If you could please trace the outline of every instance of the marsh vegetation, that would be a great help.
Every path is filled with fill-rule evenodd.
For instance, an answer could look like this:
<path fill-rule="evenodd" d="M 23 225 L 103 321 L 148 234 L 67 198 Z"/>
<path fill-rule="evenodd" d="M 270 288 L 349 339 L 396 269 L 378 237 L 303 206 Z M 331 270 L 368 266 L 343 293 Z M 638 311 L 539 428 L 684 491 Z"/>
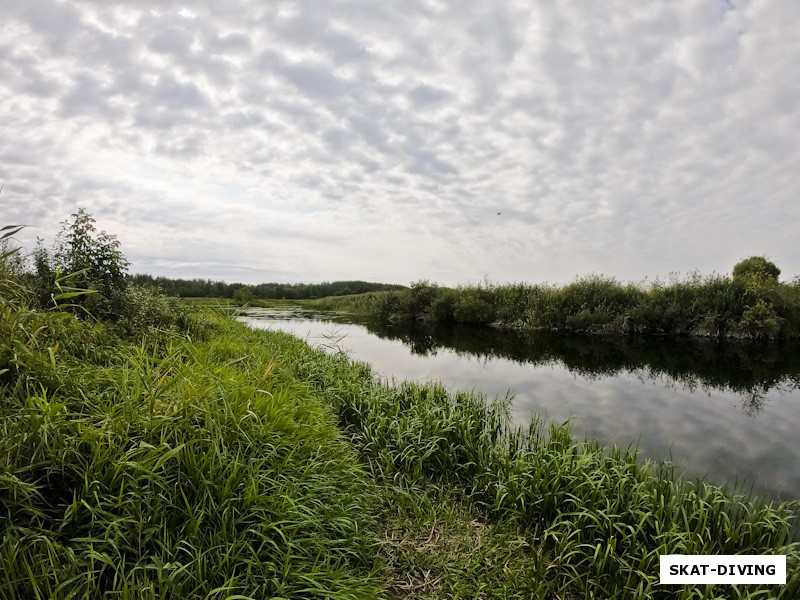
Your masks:
<path fill-rule="evenodd" d="M 317 306 L 368 315 L 386 322 L 411 321 L 489 325 L 510 328 L 598 334 L 626 334 L 685 335 L 707 337 L 736 337 L 754 339 L 785 337 L 796 338 L 800 333 L 800 282 L 782 283 L 778 278 L 780 271 L 774 264 L 762 257 L 752 257 L 737 263 L 731 276 L 693 274 L 683 278 L 675 276 L 669 282 L 657 281 L 647 284 L 624 284 L 612 278 L 596 275 L 580 278 L 566 286 L 520 284 L 465 286 L 450 289 L 422 280 L 405 290 L 387 291 L 321 300 Z"/>
<path fill-rule="evenodd" d="M 640 460 L 672 460 L 678 474 L 778 499 L 800 499 L 800 434 L 793 424 L 800 399 L 800 357 L 796 343 L 789 340 L 758 341 L 640 336 L 593 336 L 451 324 L 429 324 L 414 322 L 385 323 L 340 313 L 308 310 L 301 306 L 246 309 L 240 319 L 254 327 L 288 332 L 328 351 L 344 351 L 352 358 L 370 363 L 374 371 L 389 380 L 439 381 L 450 390 L 474 390 L 491 397 L 510 397 L 509 412 L 515 425 L 526 427 L 532 416 L 542 416 L 559 423 L 570 421 L 574 435 L 624 447 L 636 445 Z"/>
<path fill-rule="evenodd" d="M 114 271 L 93 263 L 73 273 L 60 251 L 42 257 L 45 268 L 29 270 L 6 238 L 0 273 L 0 598 L 529 598 L 533 597 L 674 598 L 795 598 L 800 590 L 800 549 L 796 540 L 795 507 L 730 496 L 717 487 L 674 482 L 669 465 L 639 464 L 631 453 L 575 441 L 568 428 L 535 422 L 521 430 L 508 422 L 507 407 L 475 394 L 447 391 L 442 385 L 390 384 L 375 377 L 368 365 L 315 349 L 286 334 L 253 330 L 220 313 L 191 310 L 124 282 L 101 288 Z M 789 576 L 786 587 L 658 587 L 658 555 L 665 553 L 708 554 L 775 553 L 788 555 Z M 88 245 L 125 270 L 115 239 L 86 229 Z"/>

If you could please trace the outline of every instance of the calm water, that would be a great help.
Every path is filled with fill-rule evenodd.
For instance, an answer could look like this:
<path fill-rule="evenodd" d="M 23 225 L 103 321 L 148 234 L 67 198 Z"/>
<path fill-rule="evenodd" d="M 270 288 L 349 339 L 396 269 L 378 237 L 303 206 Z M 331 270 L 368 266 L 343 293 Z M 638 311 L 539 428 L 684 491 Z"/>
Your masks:
<path fill-rule="evenodd" d="M 285 331 L 330 350 L 343 349 L 353 358 L 370 363 L 376 372 L 389 379 L 439 380 L 452 389 L 476 390 L 490 396 L 513 395 L 512 414 L 517 423 L 526 425 L 534 412 L 561 423 L 572 418 L 574 435 L 623 446 L 638 444 L 640 458 L 671 459 L 681 474 L 721 484 L 741 482 L 758 493 L 781 499 L 800 499 L 800 348 L 796 345 L 628 338 L 605 338 L 500 332 L 488 328 L 444 327 L 429 329 L 393 327 L 351 322 L 339 315 L 252 308 L 243 319 L 252 326 Z"/>

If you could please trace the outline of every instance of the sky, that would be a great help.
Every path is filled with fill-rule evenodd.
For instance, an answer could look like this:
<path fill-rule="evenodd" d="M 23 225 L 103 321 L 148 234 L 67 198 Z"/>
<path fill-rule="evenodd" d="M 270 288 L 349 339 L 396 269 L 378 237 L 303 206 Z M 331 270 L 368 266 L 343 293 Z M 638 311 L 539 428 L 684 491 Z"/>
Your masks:
<path fill-rule="evenodd" d="M 38 237 L 50 244 L 63 222 L 81 206 L 92 212 L 99 228 L 117 236 L 133 273 L 246 282 L 315 282 L 352 279 L 408 284 L 423 279 L 445 285 L 518 282 L 562 284 L 592 273 L 637 283 L 692 272 L 728 274 L 739 259 L 762 254 L 781 267 L 783 281 L 800 274 L 800 1 L 707 0 L 576 2 L 533 0 L 225 0 L 0 0 L 0 224 L 27 224 L 17 240 L 31 250 Z"/>

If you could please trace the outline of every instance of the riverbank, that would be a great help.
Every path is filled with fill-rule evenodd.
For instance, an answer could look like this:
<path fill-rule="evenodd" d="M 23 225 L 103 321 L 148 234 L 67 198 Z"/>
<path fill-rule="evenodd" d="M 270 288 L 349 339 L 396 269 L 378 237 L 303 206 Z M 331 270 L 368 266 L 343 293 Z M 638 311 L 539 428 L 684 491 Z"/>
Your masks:
<path fill-rule="evenodd" d="M 99 598 L 106 593 L 125 598 L 364 598 L 651 597 L 713 597 L 707 588 L 659 588 L 658 554 L 788 553 L 790 584 L 761 593 L 792 599 L 800 588 L 800 549 L 792 541 L 792 508 L 730 498 L 717 488 L 672 482 L 668 467 L 638 466 L 633 455 L 575 442 L 565 427 L 534 426 L 525 433 L 510 428 L 503 407 L 472 394 L 448 392 L 439 385 L 388 385 L 375 378 L 367 365 L 316 350 L 285 334 L 257 331 L 209 311 L 186 314 L 172 329 L 150 330 L 141 338 L 121 338 L 105 325 L 78 320 L 60 312 L 30 310 L 5 304 L 2 315 L 2 436 L 0 597 Z M 755 589 L 742 587 L 730 597 L 752 597 Z"/>
<path fill-rule="evenodd" d="M 359 314 L 385 322 L 414 321 L 487 325 L 509 329 L 613 335 L 658 335 L 753 339 L 800 338 L 800 285 L 796 279 L 791 283 L 781 283 L 773 274 L 757 271 L 736 274 L 732 277 L 717 275 L 705 277 L 696 274 L 683 279 L 638 285 L 621 283 L 611 278 L 600 276 L 583 277 L 566 286 L 534 285 L 529 284 L 464 286 L 449 288 L 426 282 L 417 282 L 408 289 L 326 298 L 309 302 L 310 306 Z"/>

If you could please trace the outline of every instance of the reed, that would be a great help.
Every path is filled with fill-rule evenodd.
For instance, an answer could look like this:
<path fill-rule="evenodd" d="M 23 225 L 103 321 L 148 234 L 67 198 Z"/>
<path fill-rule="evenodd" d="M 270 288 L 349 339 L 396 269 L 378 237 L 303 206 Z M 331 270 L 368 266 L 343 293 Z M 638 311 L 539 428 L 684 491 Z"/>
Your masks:
<path fill-rule="evenodd" d="M 442 287 L 424 281 L 415 283 L 408 289 L 330 298 L 315 302 L 319 307 L 366 315 L 384 322 L 411 321 L 489 325 L 508 328 L 619 335 L 643 334 L 749 338 L 795 338 L 800 335 L 800 286 L 797 282 L 781 283 L 769 277 L 712 275 L 705 277 L 695 273 L 683 279 L 675 277 L 666 283 L 661 281 L 645 284 L 624 284 L 612 278 L 596 275 L 580 278 L 565 286 L 523 284 L 464 286 L 453 288 Z"/>

